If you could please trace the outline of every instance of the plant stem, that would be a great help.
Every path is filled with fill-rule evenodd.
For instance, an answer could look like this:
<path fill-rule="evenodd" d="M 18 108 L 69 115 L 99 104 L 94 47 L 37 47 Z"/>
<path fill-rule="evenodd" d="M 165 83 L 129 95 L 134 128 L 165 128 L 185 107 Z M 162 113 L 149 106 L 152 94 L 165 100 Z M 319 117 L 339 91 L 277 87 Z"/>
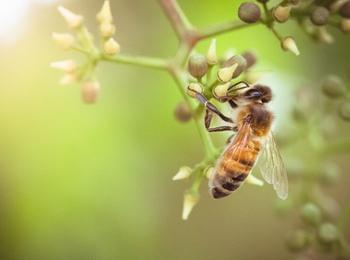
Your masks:
<path fill-rule="evenodd" d="M 234 21 L 230 21 L 210 26 L 206 28 L 199 30 L 199 40 L 200 40 L 212 37 L 221 34 L 231 31 L 236 30 L 254 25 L 256 25 L 259 23 L 249 24 L 236 20 Z"/>
<path fill-rule="evenodd" d="M 161 5 L 169 20 L 179 39 L 181 40 L 185 37 L 187 33 L 193 29 L 193 27 L 182 10 L 178 4 L 176 0 L 159 0 L 160 4 Z"/>
<path fill-rule="evenodd" d="M 106 61 L 116 63 L 120 63 L 139 66 L 165 70 L 169 67 L 168 66 L 169 62 L 168 61 L 164 59 L 151 57 L 137 56 L 132 56 L 119 54 L 116 56 L 108 56 L 102 55 L 99 60 Z"/>

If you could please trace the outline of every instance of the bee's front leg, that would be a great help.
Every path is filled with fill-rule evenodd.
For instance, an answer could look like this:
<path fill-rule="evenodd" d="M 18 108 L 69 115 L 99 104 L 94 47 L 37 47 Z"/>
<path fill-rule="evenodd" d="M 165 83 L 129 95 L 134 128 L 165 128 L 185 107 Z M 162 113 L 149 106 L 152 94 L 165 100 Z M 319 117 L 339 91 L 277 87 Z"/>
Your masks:
<path fill-rule="evenodd" d="M 210 127 L 210 126 L 212 119 L 213 114 L 212 113 L 210 110 L 206 109 L 204 121 L 205 121 L 205 126 L 208 131 L 209 132 L 213 132 L 230 131 L 236 131 L 237 127 L 235 126 L 228 126 Z"/>
<path fill-rule="evenodd" d="M 200 93 L 196 93 L 196 97 L 198 101 L 202 103 L 206 108 L 206 110 L 208 110 L 214 113 L 219 116 L 222 120 L 226 122 L 233 123 L 233 120 L 230 118 L 221 113 L 216 106 L 209 101 L 204 95 Z"/>

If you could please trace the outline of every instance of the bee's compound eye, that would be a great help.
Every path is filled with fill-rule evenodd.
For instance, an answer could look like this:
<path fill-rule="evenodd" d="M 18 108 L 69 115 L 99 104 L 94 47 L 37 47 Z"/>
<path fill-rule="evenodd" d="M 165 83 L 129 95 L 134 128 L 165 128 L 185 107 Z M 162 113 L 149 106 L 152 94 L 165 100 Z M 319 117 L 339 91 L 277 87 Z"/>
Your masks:
<path fill-rule="evenodd" d="M 259 90 L 255 89 L 252 89 L 248 90 L 245 94 L 246 98 L 251 99 L 257 99 L 261 98 L 262 94 Z"/>

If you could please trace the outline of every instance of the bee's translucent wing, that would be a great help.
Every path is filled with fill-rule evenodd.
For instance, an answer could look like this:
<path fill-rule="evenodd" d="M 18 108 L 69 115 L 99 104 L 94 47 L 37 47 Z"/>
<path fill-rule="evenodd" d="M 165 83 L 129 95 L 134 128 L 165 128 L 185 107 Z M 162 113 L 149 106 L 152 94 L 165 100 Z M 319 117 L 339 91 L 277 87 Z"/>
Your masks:
<path fill-rule="evenodd" d="M 276 143 L 273 136 L 271 131 L 265 142 L 265 145 L 261 155 L 262 158 L 262 162 L 260 167 L 263 178 L 270 184 L 272 184 L 279 198 L 286 199 L 288 195 L 288 181 L 286 168 L 284 164 L 280 153 Z"/>
<path fill-rule="evenodd" d="M 251 128 L 249 123 L 245 122 L 239 127 L 238 131 L 230 145 L 228 145 L 227 149 L 223 152 L 230 155 L 231 157 L 240 158 L 242 150 L 242 148 L 244 148 L 248 146 L 249 141 L 251 133 Z"/>

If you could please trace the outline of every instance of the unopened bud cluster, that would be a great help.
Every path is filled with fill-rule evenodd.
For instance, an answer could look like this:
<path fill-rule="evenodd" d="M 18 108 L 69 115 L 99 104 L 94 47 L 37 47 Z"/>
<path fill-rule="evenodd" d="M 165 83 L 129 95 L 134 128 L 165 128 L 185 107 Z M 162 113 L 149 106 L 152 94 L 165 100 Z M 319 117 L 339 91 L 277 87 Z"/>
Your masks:
<path fill-rule="evenodd" d="M 246 52 L 240 55 L 238 54 L 231 54 L 227 57 L 219 57 L 216 48 L 216 39 L 213 39 L 208 49 L 206 54 L 194 53 L 190 57 L 188 63 L 188 72 L 193 77 L 187 88 L 187 92 L 191 97 L 195 98 L 197 94 L 201 94 L 203 93 L 210 98 L 213 97 L 223 102 L 228 96 L 237 94 L 232 87 L 236 82 L 243 80 L 253 83 L 258 80 L 257 74 L 256 74 L 250 69 L 256 62 L 256 56 L 251 52 Z"/>
<path fill-rule="evenodd" d="M 61 70 L 65 73 L 60 82 L 63 85 L 76 82 L 81 84 L 81 92 L 82 100 L 88 104 L 95 103 L 98 97 L 100 90 L 100 84 L 94 75 L 96 67 L 101 56 L 104 55 L 108 56 L 118 54 L 120 51 L 120 45 L 114 38 L 114 36 L 116 29 L 114 24 L 109 1 L 105 1 L 100 11 L 97 15 L 97 20 L 99 24 L 99 29 L 102 45 L 99 49 L 95 44 L 92 35 L 84 25 L 84 17 L 69 10 L 62 6 L 58 7 L 58 11 L 63 17 L 72 33 L 52 33 L 52 38 L 58 46 L 64 50 L 73 50 L 78 51 L 86 55 L 87 60 L 84 64 L 80 65 L 75 61 L 70 59 L 51 63 L 51 67 Z"/>
<path fill-rule="evenodd" d="M 329 44 L 334 43 L 334 38 L 329 32 L 327 27 L 328 23 L 339 28 L 342 32 L 346 33 L 350 32 L 350 0 L 309 1 L 289 0 L 279 1 L 277 2 L 265 0 L 257 0 L 258 4 L 252 1 L 244 2 L 238 7 L 238 17 L 245 23 L 251 24 L 256 23 L 260 23 L 266 26 L 274 32 L 281 44 L 281 48 L 296 55 L 300 54 L 296 41 L 292 36 L 282 36 L 276 31 L 275 24 L 281 23 L 285 23 L 291 20 L 296 20 L 302 28 L 310 37 L 319 42 Z"/>

